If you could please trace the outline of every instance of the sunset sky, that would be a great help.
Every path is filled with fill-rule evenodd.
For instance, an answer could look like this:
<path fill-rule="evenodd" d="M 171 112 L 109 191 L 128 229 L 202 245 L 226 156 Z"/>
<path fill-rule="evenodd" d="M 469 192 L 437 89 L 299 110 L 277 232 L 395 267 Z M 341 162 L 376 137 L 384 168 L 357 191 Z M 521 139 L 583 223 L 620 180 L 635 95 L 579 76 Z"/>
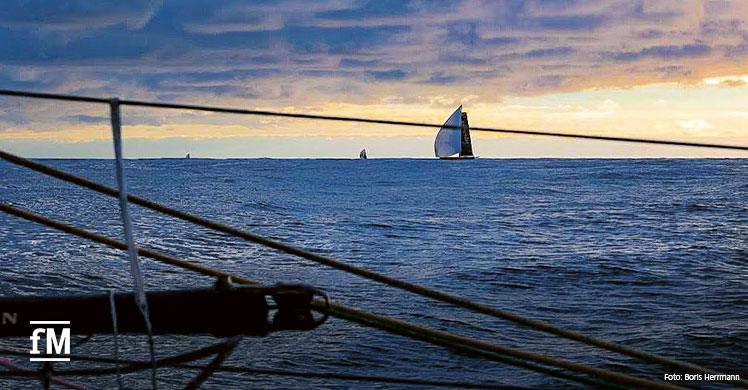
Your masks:
<path fill-rule="evenodd" d="M 193 0 L 173 1 L 4 1 L 0 13 L 0 88 L 310 113 L 440 123 L 461 103 L 473 126 L 564 131 L 579 133 L 748 145 L 748 1 L 673 0 L 419 1 L 415 0 L 247 1 Z M 189 152 L 197 157 L 356 157 L 365 146 L 371 157 L 432 157 L 435 129 L 409 128 L 127 108 L 123 108 L 126 156 L 135 157 L 177 157 Z M 31 157 L 112 157 L 107 106 L 0 97 L 0 148 Z M 725 156 L 748 157 L 748 153 L 474 133 L 474 150 L 482 157 L 520 157 Z"/>

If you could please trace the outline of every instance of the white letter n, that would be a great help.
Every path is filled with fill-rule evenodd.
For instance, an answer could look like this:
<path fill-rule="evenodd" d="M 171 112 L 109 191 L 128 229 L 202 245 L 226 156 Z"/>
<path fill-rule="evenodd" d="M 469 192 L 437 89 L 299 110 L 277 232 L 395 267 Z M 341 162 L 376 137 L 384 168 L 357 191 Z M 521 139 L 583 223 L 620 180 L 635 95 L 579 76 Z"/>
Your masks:
<path fill-rule="evenodd" d="M 3 325 L 8 324 L 15 325 L 17 322 L 17 317 L 18 313 L 8 313 L 4 312 L 3 315 L 2 319 L 2 323 Z"/>

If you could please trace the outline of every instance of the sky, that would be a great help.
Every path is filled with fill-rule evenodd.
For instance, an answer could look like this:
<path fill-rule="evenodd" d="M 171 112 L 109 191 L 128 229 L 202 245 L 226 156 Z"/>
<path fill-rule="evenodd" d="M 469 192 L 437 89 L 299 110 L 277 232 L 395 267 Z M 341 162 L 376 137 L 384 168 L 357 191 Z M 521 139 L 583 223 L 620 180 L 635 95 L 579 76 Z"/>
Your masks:
<path fill-rule="evenodd" d="M 5 0 L 0 11 L 0 88 L 308 113 L 436 123 L 441 123 L 462 103 L 472 126 L 537 130 L 748 145 L 748 1 L 708 0 L 527 0 L 453 1 L 398 0 L 260 1 L 204 0 L 67 1 Z M 297 120 L 123 107 L 125 156 L 143 158 L 191 156 L 219 158 L 235 157 L 352 158 L 364 147 L 370 157 L 433 157 L 434 129 Z M 30 157 L 111 158 L 112 148 L 107 106 L 0 97 L 0 149 Z M 476 133 L 472 134 L 475 153 L 483 157 L 748 157 L 748 153 L 713 150 Z"/>

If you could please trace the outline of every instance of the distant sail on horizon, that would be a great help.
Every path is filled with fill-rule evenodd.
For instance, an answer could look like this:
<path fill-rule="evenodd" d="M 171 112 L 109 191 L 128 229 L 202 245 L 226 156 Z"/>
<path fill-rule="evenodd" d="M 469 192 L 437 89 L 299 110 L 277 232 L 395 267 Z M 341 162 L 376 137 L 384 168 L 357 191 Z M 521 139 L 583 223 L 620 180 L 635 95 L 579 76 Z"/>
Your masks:
<path fill-rule="evenodd" d="M 363 149 L 362 149 L 359 155 L 359 158 L 362 159 L 367 159 L 367 153 L 365 148 Z"/>
<path fill-rule="evenodd" d="M 434 142 L 435 156 L 441 159 L 474 159 L 469 131 L 469 126 L 467 120 L 467 113 L 462 113 L 462 105 L 460 105 L 447 120 L 440 129 Z"/>

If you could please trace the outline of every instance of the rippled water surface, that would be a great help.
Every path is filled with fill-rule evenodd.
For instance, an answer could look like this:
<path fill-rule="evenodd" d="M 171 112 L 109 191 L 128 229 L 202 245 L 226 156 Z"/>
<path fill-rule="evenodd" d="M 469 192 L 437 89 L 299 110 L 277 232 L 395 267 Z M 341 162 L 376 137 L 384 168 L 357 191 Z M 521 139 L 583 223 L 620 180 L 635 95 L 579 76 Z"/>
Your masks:
<path fill-rule="evenodd" d="M 133 160 L 126 163 L 131 191 L 147 198 L 384 273 L 624 344 L 715 368 L 719 372 L 748 374 L 748 160 L 484 160 L 454 162 L 430 160 L 191 160 Z M 512 324 L 432 302 L 337 271 L 133 207 L 137 239 L 141 245 L 269 283 L 302 281 L 325 289 L 337 302 L 526 350 L 543 352 L 657 380 L 667 371 L 528 330 Z M 520 369 L 458 355 L 439 348 L 332 319 L 315 331 L 277 333 L 265 338 L 246 338 L 227 364 L 256 367 L 500 383 L 540 387 L 565 387 L 571 384 Z M 128 290 L 132 284 L 122 253 L 0 214 L 0 291 L 5 295 L 96 293 L 111 289 Z M 116 201 L 5 163 L 0 163 L 0 200 L 104 234 L 122 236 Z M 392 386 L 221 373 L 207 381 L 206 389 L 233 386 L 268 388 L 388 388 Z M 205 287 L 213 280 L 146 261 L 146 281 L 149 289 Z M 113 186 L 113 162 L 104 160 L 47 160 L 43 163 Z M 215 342 L 211 338 L 157 337 L 158 356 L 183 352 Z M 73 352 L 110 356 L 113 340 L 104 334 L 77 348 Z M 180 387 L 197 373 L 161 369 L 158 374 L 164 388 Z M 145 358 L 145 338 L 128 336 L 124 352 L 133 358 Z M 148 386 L 148 374 L 131 374 L 124 379 L 134 389 Z M 116 387 L 115 377 L 78 380 L 94 387 Z M 38 388 L 38 382 L 0 380 L 2 388 Z M 2 347 L 27 348 L 28 339 L 0 340 Z"/>

